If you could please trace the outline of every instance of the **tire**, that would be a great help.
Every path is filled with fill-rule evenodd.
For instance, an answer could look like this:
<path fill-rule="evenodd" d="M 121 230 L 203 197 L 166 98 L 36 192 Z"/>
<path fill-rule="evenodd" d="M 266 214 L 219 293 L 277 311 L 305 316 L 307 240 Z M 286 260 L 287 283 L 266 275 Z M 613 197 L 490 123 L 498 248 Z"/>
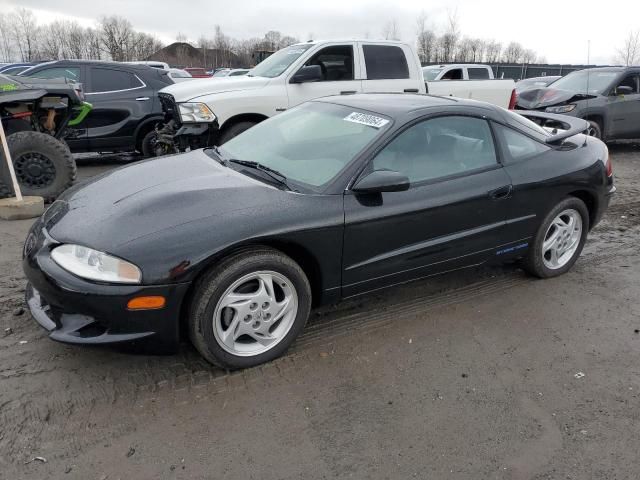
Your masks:
<path fill-rule="evenodd" d="M 188 314 L 189 334 L 193 345 L 206 360 L 213 364 L 226 369 L 248 368 L 270 361 L 282 355 L 302 331 L 308 318 L 311 304 L 311 291 L 307 277 L 298 264 L 279 251 L 267 248 L 256 248 L 241 251 L 223 260 L 214 268 L 203 275 L 196 283 Z M 269 298 L 268 288 L 261 290 L 266 283 L 260 279 L 270 277 L 275 281 Z M 223 340 L 226 334 L 227 342 Z"/>
<path fill-rule="evenodd" d="M 598 122 L 592 120 L 588 120 L 589 126 L 587 133 L 589 135 L 604 141 L 603 135 L 602 132 L 602 128 Z"/>
<path fill-rule="evenodd" d="M 570 270 L 580 255 L 585 243 L 589 229 L 589 213 L 583 201 L 574 197 L 569 197 L 558 204 L 549 212 L 540 225 L 534 238 L 533 243 L 523 263 L 523 268 L 529 273 L 540 278 L 549 278 L 561 275 Z M 573 217 L 574 224 L 572 229 L 568 221 Z M 556 241 L 548 243 L 557 232 Z M 553 250 L 557 251 L 555 257 L 556 261 L 554 266 Z M 576 230 L 578 223 L 580 227 L 579 234 Z M 565 253 L 558 255 L 563 249 Z M 550 248 L 544 249 L 550 244 Z"/>
<path fill-rule="evenodd" d="M 39 196 L 44 198 L 45 202 L 50 202 L 75 182 L 77 171 L 76 164 L 67 145 L 53 137 L 43 133 L 30 131 L 14 133 L 6 138 L 12 157 L 17 178 L 24 196 Z M 10 185 L 11 181 L 8 169 L 4 163 L 0 168 L 0 182 Z"/>
<path fill-rule="evenodd" d="M 141 142 L 141 149 L 140 147 L 141 152 L 145 158 L 158 156 L 156 150 L 157 132 L 154 130 L 150 130 L 152 131 L 146 133 Z"/>
<path fill-rule="evenodd" d="M 257 124 L 257 122 L 245 121 L 247 122 L 240 122 L 232 125 L 224 130 L 220 137 L 218 141 L 218 145 L 222 145 L 233 138 Z"/>
<path fill-rule="evenodd" d="M 0 199 L 11 197 L 13 196 L 13 193 L 11 188 L 10 188 L 1 181 L 0 182 Z"/>

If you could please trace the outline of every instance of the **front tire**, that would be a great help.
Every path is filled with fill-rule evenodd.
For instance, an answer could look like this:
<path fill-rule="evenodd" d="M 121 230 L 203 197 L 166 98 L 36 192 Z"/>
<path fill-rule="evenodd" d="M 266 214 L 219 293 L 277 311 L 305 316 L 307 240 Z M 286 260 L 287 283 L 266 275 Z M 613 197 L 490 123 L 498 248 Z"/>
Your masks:
<path fill-rule="evenodd" d="M 599 139 L 604 141 L 602 130 L 602 128 L 598 122 L 589 119 L 588 124 L 589 122 L 589 127 L 587 130 L 587 134 L 588 136 L 592 136 Z"/>
<path fill-rule="evenodd" d="M 561 275 L 570 270 L 577 260 L 581 253 L 589 230 L 589 216 L 587 208 L 582 200 L 571 196 L 557 204 L 547 215 L 539 227 L 527 256 L 522 266 L 531 274 L 540 278 L 549 278 Z"/>
<path fill-rule="evenodd" d="M 309 315 L 311 304 L 311 292 L 308 280 L 300 266 L 289 257 L 276 250 L 265 248 L 258 248 L 243 251 L 229 257 L 203 276 L 196 284 L 189 312 L 189 332 L 192 343 L 204 358 L 211 363 L 226 369 L 248 368 L 274 359 L 282 355 L 302 331 Z"/>
<path fill-rule="evenodd" d="M 23 131 L 7 136 L 7 142 L 12 158 L 17 179 L 23 196 L 39 196 L 44 198 L 45 202 L 51 202 L 74 182 L 77 174 L 77 169 L 75 161 L 67 145 L 61 141 L 47 134 L 31 131 Z M 10 174 L 3 160 L 3 165 L 0 165 L 0 182 L 11 185 Z"/>

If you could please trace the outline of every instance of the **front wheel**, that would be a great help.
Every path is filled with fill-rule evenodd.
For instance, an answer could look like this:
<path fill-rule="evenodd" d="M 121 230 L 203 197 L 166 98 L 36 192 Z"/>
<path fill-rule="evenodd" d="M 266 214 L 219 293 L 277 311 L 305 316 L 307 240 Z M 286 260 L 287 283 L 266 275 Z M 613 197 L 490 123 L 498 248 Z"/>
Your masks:
<path fill-rule="evenodd" d="M 303 329 L 309 314 L 311 303 L 311 293 L 308 279 L 297 263 L 287 256 L 276 250 L 262 248 L 243 251 L 224 260 L 214 269 L 203 276 L 196 285 L 189 316 L 189 331 L 192 342 L 205 359 L 214 364 L 227 369 L 247 368 L 275 359 L 284 353 Z"/>
<path fill-rule="evenodd" d="M 595 121 L 588 121 L 589 125 L 589 126 L 586 132 L 588 136 L 592 136 L 601 140 L 605 140 L 603 138 L 602 129 L 599 123 Z"/>
<path fill-rule="evenodd" d="M 558 276 L 569 271 L 579 257 L 585 243 L 589 227 L 589 218 L 588 211 L 583 201 L 577 198 L 572 197 L 564 200 L 554 207 L 545 218 L 541 224 L 534 238 L 533 243 L 524 262 L 524 268 L 530 273 L 541 278 L 548 278 Z"/>
<path fill-rule="evenodd" d="M 218 142 L 219 145 L 223 145 L 223 144 L 247 130 L 257 124 L 250 121 L 245 122 L 240 122 L 232 125 L 225 129 L 221 135 Z"/>

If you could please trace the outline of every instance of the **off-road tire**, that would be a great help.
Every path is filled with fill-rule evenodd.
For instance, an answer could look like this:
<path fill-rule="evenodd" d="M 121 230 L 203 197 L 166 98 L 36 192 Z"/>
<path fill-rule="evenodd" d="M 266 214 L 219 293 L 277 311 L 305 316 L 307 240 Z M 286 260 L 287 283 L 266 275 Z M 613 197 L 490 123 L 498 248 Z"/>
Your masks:
<path fill-rule="evenodd" d="M 558 276 L 565 273 L 571 269 L 579 257 L 584 246 L 589 230 L 589 212 L 583 201 L 575 197 L 568 197 L 556 205 L 546 216 L 540 225 L 533 240 L 530 245 L 527 255 L 523 260 L 522 265 L 523 269 L 532 275 L 541 278 L 549 278 Z M 582 231 L 580 240 L 578 246 L 571 259 L 561 268 L 551 269 L 544 265 L 542 248 L 546 233 L 555 217 L 566 209 L 572 209 L 577 210 L 582 219 Z"/>
<path fill-rule="evenodd" d="M 258 123 L 256 122 L 247 121 L 236 123 L 225 129 L 223 131 L 218 140 L 218 145 L 222 145 L 228 141 L 252 127 Z"/>
<path fill-rule="evenodd" d="M 7 198 L 13 196 L 13 193 L 11 188 L 7 185 L 5 185 L 1 180 L 0 183 L 0 199 Z"/>
<path fill-rule="evenodd" d="M 41 188 L 26 184 L 18 179 L 20 184 L 21 192 L 24 196 L 38 196 L 43 197 L 45 202 L 50 202 L 73 184 L 77 175 L 77 167 L 74 159 L 67 145 L 63 142 L 47 134 L 31 131 L 14 133 L 6 138 L 14 164 L 25 154 L 36 153 L 45 157 L 52 163 L 55 170 L 55 176 L 52 182 Z M 0 166 L 0 182 L 10 185 L 11 181 L 4 157 Z"/>
<path fill-rule="evenodd" d="M 304 272 L 296 262 L 279 251 L 264 246 L 242 250 L 224 259 L 206 273 L 196 282 L 188 313 L 188 328 L 191 341 L 200 354 L 210 363 L 229 370 L 250 367 L 270 361 L 284 354 L 304 328 L 309 315 L 312 297 L 309 282 Z M 298 297 L 298 310 L 291 328 L 277 345 L 263 353 L 252 356 L 240 356 L 230 353 L 221 347 L 215 337 L 213 330 L 214 310 L 220 298 L 234 281 L 251 272 L 270 270 L 284 274 L 295 286 Z"/>

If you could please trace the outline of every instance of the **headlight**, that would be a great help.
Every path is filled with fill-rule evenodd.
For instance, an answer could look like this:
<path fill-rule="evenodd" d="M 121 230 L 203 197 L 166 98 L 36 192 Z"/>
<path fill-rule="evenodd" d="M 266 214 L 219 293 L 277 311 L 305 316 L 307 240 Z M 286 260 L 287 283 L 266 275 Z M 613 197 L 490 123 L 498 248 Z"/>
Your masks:
<path fill-rule="evenodd" d="M 60 266 L 66 270 L 78 276 L 86 279 L 114 283 L 140 284 L 141 280 L 141 272 L 138 267 L 128 262 L 107 254 L 83 246 L 71 244 L 64 244 L 53 249 L 51 255 L 53 260 Z"/>
<path fill-rule="evenodd" d="M 183 122 L 212 122 L 217 118 L 205 103 L 179 103 L 178 105 L 181 117 Z"/>
<path fill-rule="evenodd" d="M 558 106 L 547 107 L 545 110 L 546 112 L 551 113 L 561 114 L 570 112 L 576 108 L 576 104 L 570 104 L 566 105 Z"/>

